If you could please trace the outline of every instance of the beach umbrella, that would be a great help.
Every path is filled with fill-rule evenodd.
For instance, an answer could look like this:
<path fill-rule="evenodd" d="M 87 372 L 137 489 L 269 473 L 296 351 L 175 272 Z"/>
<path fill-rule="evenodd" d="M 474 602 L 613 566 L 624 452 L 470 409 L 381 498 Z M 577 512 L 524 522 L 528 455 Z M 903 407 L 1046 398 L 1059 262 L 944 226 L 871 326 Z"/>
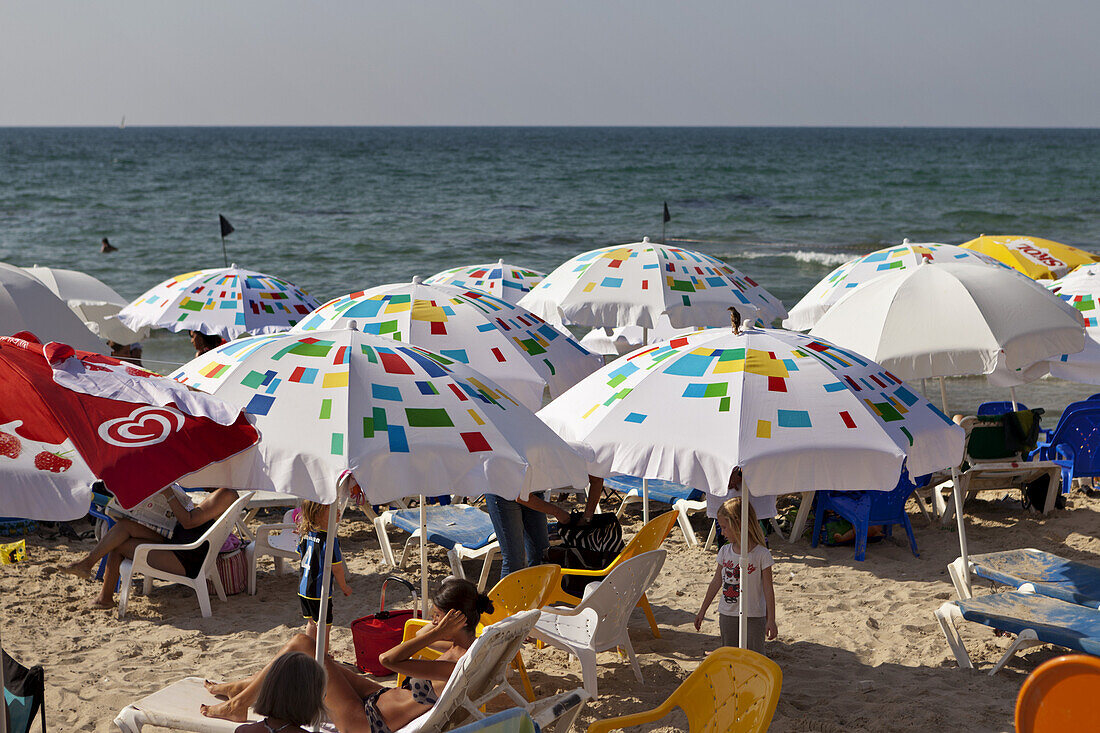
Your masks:
<path fill-rule="evenodd" d="M 1065 354 L 1044 363 L 1051 376 L 1075 382 L 1089 384 L 1100 384 L 1100 287 L 1100 264 L 1080 266 L 1060 279 L 1047 284 L 1048 289 L 1080 312 L 1085 321 L 1085 348 L 1077 353 Z"/>
<path fill-rule="evenodd" d="M 425 284 L 444 284 L 466 289 L 474 289 L 489 293 L 513 305 L 545 277 L 545 273 L 520 266 L 507 264 L 501 259 L 497 263 L 457 267 L 442 271 L 426 279 Z"/>
<path fill-rule="evenodd" d="M 883 275 L 916 267 L 927 263 L 966 262 L 1001 266 L 998 261 L 989 256 L 952 245 L 937 243 L 911 243 L 906 239 L 902 244 L 878 250 L 846 262 L 835 269 L 819 282 L 789 311 L 789 316 L 782 322 L 785 328 L 802 331 L 811 329 L 836 301 L 854 289 Z"/>
<path fill-rule="evenodd" d="M 961 263 L 923 266 L 889 274 L 857 288 L 834 304 L 809 333 L 871 358 L 903 379 L 990 374 L 997 370 L 1012 374 L 1024 372 L 1038 362 L 1082 350 L 1085 341 L 1084 322 L 1080 312 L 1031 279 L 1011 269 Z M 946 397 L 942 408 L 947 412 Z"/>
<path fill-rule="evenodd" d="M 343 328 L 354 320 L 362 331 L 418 346 L 469 366 L 494 381 L 532 411 L 542 407 L 544 390 L 548 387 L 552 396 L 557 396 L 602 365 L 602 359 L 583 348 L 564 329 L 560 330 L 529 311 L 483 292 L 446 285 L 429 285 L 416 278 L 409 283 L 385 285 L 333 299 L 302 320 L 293 330 L 302 332 Z"/>
<path fill-rule="evenodd" d="M 0 264 L 0 336 L 6 336 L 23 331 L 34 333 L 42 339 L 70 344 L 75 348 L 100 354 L 108 353 L 104 343 L 82 323 L 66 304 L 37 279 L 28 274 L 21 268 Z"/>
<path fill-rule="evenodd" d="M 318 306 L 318 301 L 292 283 L 274 276 L 241 268 L 234 264 L 230 267 L 196 271 L 178 275 L 160 283 L 122 309 L 118 316 L 124 325 L 135 330 L 143 327 L 164 328 L 175 332 L 194 330 L 231 340 L 245 333 L 256 335 L 286 331 Z"/>
<path fill-rule="evenodd" d="M 93 276 L 80 271 L 36 266 L 21 269 L 39 280 L 64 302 L 92 332 L 101 338 L 120 344 L 132 344 L 148 338 L 149 329 L 130 330 L 115 317 L 129 302 L 107 285 Z"/>
<path fill-rule="evenodd" d="M 1053 241 L 1035 237 L 1015 235 L 982 235 L 965 243 L 961 247 L 988 255 L 1034 279 L 1055 279 L 1063 277 L 1078 266 L 1100 262 L 1100 255 Z"/>
<path fill-rule="evenodd" d="M 254 451 L 187 477 L 190 484 L 276 490 L 328 504 L 336 501 L 338 485 L 346 473 L 356 478 L 366 502 L 378 504 L 413 495 L 459 494 L 469 496 L 491 493 L 512 499 L 545 489 L 587 485 L 586 462 L 528 409 L 486 377 L 452 359 L 379 336 L 348 329 L 257 336 L 237 340 L 197 357 L 172 375 L 183 383 L 215 394 L 252 415 L 263 438 Z M 421 542 L 421 566 L 426 569 L 426 542 Z M 426 596 L 426 575 L 421 579 Z"/>
<path fill-rule="evenodd" d="M 639 243 L 612 246 L 581 253 L 558 267 L 521 299 L 519 304 L 552 322 L 579 326 L 610 327 L 637 325 L 647 329 L 655 328 L 660 316 L 667 316 L 672 327 L 729 325 L 729 306 L 736 307 L 746 323 L 759 319 L 769 322 L 788 315 L 781 302 L 749 277 L 711 256 L 674 246 L 651 243 L 647 237 Z"/>
<path fill-rule="evenodd" d="M 912 476 L 958 465 L 963 456 L 963 431 L 896 375 L 859 355 L 818 338 L 786 330 L 714 328 L 651 345 L 604 367 L 540 411 L 538 416 L 587 456 L 599 472 L 658 478 L 703 489 L 717 496 L 725 496 L 733 467 L 741 466 L 745 491 L 755 496 L 813 490 L 888 490 L 896 486 L 904 460 Z"/>
<path fill-rule="evenodd" d="M 614 356 L 625 355 L 649 343 L 667 340 L 697 331 L 700 327 L 673 328 L 666 318 L 662 317 L 653 330 L 644 329 L 640 326 L 624 326 L 613 328 L 593 328 L 580 339 L 581 345 L 595 353 Z"/>
<path fill-rule="evenodd" d="M 91 483 L 100 478 L 124 508 L 131 508 L 184 475 L 253 446 L 259 436 L 237 409 L 214 397 L 190 390 L 170 379 L 102 355 L 75 350 L 63 343 L 38 344 L 29 333 L 23 337 L 0 337 L 0 504 L 6 514 L 40 520 L 69 521 L 86 515 L 91 501 Z"/>

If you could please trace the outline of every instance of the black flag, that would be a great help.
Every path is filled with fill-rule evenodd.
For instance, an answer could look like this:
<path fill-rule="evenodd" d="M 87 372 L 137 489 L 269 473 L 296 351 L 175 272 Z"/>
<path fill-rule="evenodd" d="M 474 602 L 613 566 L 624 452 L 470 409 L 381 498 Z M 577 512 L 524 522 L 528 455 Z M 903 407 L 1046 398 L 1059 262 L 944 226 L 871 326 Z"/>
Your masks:
<path fill-rule="evenodd" d="M 219 220 L 221 236 L 223 238 L 235 231 L 234 228 L 224 216 L 219 214 Z M 667 205 L 666 207 L 666 213 L 667 211 Z"/>
<path fill-rule="evenodd" d="M 667 203 L 665 201 L 663 211 L 663 223 L 666 223 L 670 221 L 671 217 Z"/>

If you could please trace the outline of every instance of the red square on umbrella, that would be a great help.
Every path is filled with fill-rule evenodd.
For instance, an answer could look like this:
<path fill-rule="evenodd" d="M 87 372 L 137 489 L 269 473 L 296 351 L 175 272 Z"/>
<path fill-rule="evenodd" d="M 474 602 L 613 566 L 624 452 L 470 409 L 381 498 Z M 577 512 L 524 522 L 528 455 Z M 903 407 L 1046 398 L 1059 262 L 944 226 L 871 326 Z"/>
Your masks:
<path fill-rule="evenodd" d="M 400 356 L 390 353 L 378 352 L 384 369 L 388 374 L 412 374 L 414 373 L 408 365 Z"/>
<path fill-rule="evenodd" d="M 470 453 L 476 452 L 491 451 L 491 447 L 484 437 L 480 432 L 466 432 L 460 434 Z"/>

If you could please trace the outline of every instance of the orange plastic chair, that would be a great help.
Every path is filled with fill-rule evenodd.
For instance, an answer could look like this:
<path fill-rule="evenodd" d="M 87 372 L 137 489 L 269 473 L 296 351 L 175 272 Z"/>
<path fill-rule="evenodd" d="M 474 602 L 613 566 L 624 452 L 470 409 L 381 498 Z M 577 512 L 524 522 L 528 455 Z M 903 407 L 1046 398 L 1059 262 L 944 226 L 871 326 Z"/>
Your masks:
<path fill-rule="evenodd" d="M 561 575 L 588 577 L 595 581 L 603 578 L 621 563 L 645 552 L 659 549 L 676 524 L 679 512 L 672 510 L 652 519 L 642 527 L 624 548 L 622 552 L 605 568 L 597 570 L 590 570 L 562 568 Z M 573 606 L 581 602 L 581 599 L 568 593 L 558 585 L 548 600 L 547 604 L 562 603 Z M 660 638 L 660 633 L 650 606 L 647 596 L 643 594 L 637 605 L 644 611 L 654 637 Z"/>
<path fill-rule="evenodd" d="M 1066 731 L 1100 730 L 1100 660 L 1092 656 L 1075 654 L 1057 657 L 1041 664 L 1026 679 L 1018 695 L 1015 712 L 1015 725 L 1017 733 L 1062 733 Z"/>
<path fill-rule="evenodd" d="M 548 564 L 521 569 L 501 579 L 487 594 L 494 604 L 493 613 L 484 615 L 476 631 L 479 636 L 485 627 L 523 611 L 539 609 L 547 604 L 547 598 L 560 584 L 561 569 L 558 565 Z M 522 680 L 527 699 L 534 701 L 534 693 L 520 652 L 511 662 Z M 420 619 L 408 619 L 404 625 L 403 641 L 410 639 L 431 622 Z M 418 653 L 417 658 L 432 659 L 440 654 L 429 647 Z M 405 676 L 399 674 L 397 682 L 400 686 Z"/>
<path fill-rule="evenodd" d="M 660 706 L 649 711 L 596 721 L 589 726 L 588 733 L 602 733 L 652 722 L 664 717 L 679 706 L 688 717 L 690 733 L 753 733 L 767 731 L 775 712 L 781 691 L 782 672 L 778 664 L 761 655 L 746 649 L 723 647 L 711 653 Z"/>

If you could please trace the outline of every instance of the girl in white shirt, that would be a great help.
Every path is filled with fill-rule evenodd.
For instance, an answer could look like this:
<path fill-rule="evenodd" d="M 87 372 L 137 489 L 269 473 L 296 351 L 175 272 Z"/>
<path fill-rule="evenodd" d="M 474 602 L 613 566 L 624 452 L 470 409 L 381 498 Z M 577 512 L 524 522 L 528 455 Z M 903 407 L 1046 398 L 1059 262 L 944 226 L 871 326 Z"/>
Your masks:
<path fill-rule="evenodd" d="M 764 655 L 764 639 L 773 640 L 777 635 L 772 567 L 774 560 L 765 545 L 764 533 L 750 503 L 749 508 L 748 546 L 745 551 L 747 572 L 742 573 L 740 568 L 741 512 L 741 498 L 732 498 L 723 503 L 717 513 L 717 520 L 724 536 L 730 541 L 719 549 L 716 570 L 695 620 L 695 628 L 699 630 L 709 607 L 720 589 L 722 591 L 719 603 L 719 625 L 723 646 L 737 647 L 739 639 L 738 626 L 739 603 L 743 604 L 748 621 L 746 647 Z"/>

